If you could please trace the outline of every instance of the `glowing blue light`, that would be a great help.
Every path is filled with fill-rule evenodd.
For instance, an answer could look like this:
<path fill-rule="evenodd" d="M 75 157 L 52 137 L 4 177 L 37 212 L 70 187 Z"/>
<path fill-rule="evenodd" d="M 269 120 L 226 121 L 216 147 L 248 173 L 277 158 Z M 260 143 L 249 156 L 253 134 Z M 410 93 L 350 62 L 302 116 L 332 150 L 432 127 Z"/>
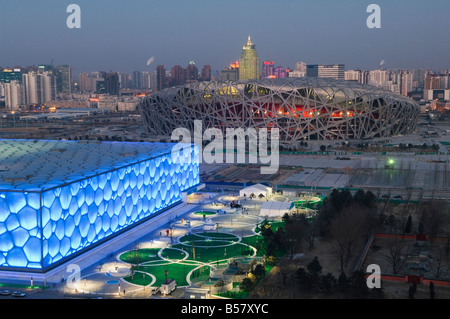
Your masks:
<path fill-rule="evenodd" d="M 67 183 L 59 187 L 56 179 L 46 184 L 53 187 L 34 192 L 20 191 L 6 191 L 7 187 L 0 191 L 0 265 L 11 267 L 46 268 L 58 261 L 69 257 L 74 253 L 139 221 L 181 200 L 181 192 L 199 183 L 199 165 L 194 163 L 188 164 L 172 163 L 171 153 L 113 170 L 109 172 Z M 198 149 L 192 148 L 191 152 L 198 154 Z M 59 175 L 57 179 L 63 179 Z"/>

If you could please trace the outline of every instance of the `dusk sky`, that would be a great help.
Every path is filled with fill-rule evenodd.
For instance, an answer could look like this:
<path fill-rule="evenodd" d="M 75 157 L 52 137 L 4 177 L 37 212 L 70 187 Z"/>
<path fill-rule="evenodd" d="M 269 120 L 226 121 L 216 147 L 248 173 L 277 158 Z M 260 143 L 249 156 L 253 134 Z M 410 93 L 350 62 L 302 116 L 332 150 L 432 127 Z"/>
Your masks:
<path fill-rule="evenodd" d="M 144 71 L 149 57 L 156 57 L 149 70 L 162 63 L 168 69 L 177 64 L 185 67 L 193 59 L 198 67 L 208 64 L 215 70 L 222 69 L 240 57 L 242 47 L 250 34 L 261 60 L 272 59 L 277 66 L 294 67 L 297 61 L 303 61 L 309 64 L 325 64 L 344 63 L 347 69 L 377 69 L 381 60 L 385 60 L 385 68 L 430 68 L 434 70 L 449 68 L 450 47 L 449 0 L 420 1 L 416 0 L 319 0 L 315 1 L 287 0 L 229 0 L 225 1 L 207 0 L 74 0 L 69 1 L 55 0 L 0 0 L 0 67 L 48 64 L 54 59 L 54 65 L 68 64 L 72 66 L 74 75 L 81 72 L 104 71 L 118 71 L 130 73 L 135 70 Z M 381 29 L 369 29 L 366 25 L 366 8 L 371 2 L 381 6 Z M 81 29 L 69 29 L 66 25 L 67 16 L 66 9 L 71 2 L 81 6 Z"/>

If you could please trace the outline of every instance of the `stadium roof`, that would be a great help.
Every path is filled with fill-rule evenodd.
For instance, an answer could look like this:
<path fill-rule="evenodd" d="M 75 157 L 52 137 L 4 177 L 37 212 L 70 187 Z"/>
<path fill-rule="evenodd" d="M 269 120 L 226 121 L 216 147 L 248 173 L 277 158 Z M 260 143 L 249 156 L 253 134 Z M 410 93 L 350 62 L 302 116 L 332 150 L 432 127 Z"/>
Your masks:
<path fill-rule="evenodd" d="M 413 133 L 421 110 L 416 102 L 404 96 L 382 88 L 350 81 L 325 78 L 303 77 L 305 78 L 288 78 L 234 81 L 195 82 L 158 91 L 143 99 L 139 104 L 144 124 L 149 132 L 158 135 L 170 135 L 175 128 L 183 127 L 190 130 L 194 130 L 194 120 L 201 120 L 205 130 L 213 127 L 225 132 L 227 128 L 279 128 L 279 139 L 286 142 L 307 140 L 350 139 L 368 139 Z"/>
<path fill-rule="evenodd" d="M 170 143 L 151 143 L 117 142 L 77 141 L 35 140 L 0 139 L 0 190 L 40 191 L 93 176 L 170 153 L 174 144 Z"/>

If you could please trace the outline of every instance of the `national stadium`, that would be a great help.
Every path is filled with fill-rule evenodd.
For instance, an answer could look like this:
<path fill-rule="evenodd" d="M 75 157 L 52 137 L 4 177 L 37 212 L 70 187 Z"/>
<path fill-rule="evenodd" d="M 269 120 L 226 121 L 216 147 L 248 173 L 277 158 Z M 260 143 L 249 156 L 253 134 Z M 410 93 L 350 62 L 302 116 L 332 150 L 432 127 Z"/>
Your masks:
<path fill-rule="evenodd" d="M 171 136 L 172 131 L 177 128 L 184 128 L 194 131 L 194 120 L 202 120 L 203 129 L 217 128 L 224 132 L 228 128 L 268 128 L 278 128 L 280 142 L 292 142 L 308 140 L 339 140 L 384 138 L 398 135 L 409 134 L 414 131 L 419 114 L 419 106 L 411 99 L 381 88 L 349 81 L 321 78 L 306 77 L 236 81 L 227 81 L 195 82 L 162 90 L 142 99 L 139 105 L 145 125 L 149 133 L 156 135 Z"/>

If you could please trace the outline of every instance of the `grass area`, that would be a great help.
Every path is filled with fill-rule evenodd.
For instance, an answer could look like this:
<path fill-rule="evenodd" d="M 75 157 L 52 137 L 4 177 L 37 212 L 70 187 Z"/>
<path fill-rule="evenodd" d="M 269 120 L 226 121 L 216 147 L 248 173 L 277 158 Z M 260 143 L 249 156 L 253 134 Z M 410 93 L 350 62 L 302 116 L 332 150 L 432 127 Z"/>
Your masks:
<path fill-rule="evenodd" d="M 48 289 L 49 287 L 50 286 L 35 285 L 31 286 L 31 285 L 20 284 L 8 283 L 0 283 L 0 287 L 9 288 L 15 288 L 32 289 Z"/>
<path fill-rule="evenodd" d="M 252 246 L 256 248 L 257 250 L 257 256 L 263 256 L 264 252 L 263 253 L 262 249 L 264 246 L 264 239 L 262 236 L 258 235 L 254 235 L 252 236 L 244 237 L 241 242 L 246 245 Z"/>
<path fill-rule="evenodd" d="M 228 241 L 238 241 L 239 239 L 240 238 L 232 234 L 216 232 L 205 232 L 203 233 L 186 235 L 180 238 L 180 242 L 204 241 L 208 238 L 215 239 L 224 239 Z"/>
<path fill-rule="evenodd" d="M 144 248 L 146 249 L 141 249 L 128 251 L 120 255 L 120 259 L 124 262 L 132 264 L 136 264 L 155 260 L 160 260 L 160 259 L 157 254 L 160 249 L 161 248 Z"/>
<path fill-rule="evenodd" d="M 140 268 L 141 271 L 145 271 L 150 273 L 156 277 L 156 281 L 154 285 L 158 286 L 162 284 L 165 280 L 165 270 L 168 270 L 167 278 L 174 279 L 176 280 L 178 286 L 184 286 L 188 285 L 187 278 L 186 280 L 187 275 L 190 271 L 199 265 L 195 265 L 186 263 L 181 264 L 179 263 L 172 263 L 167 265 L 159 267 L 151 267 L 143 266 L 142 269 Z"/>
<path fill-rule="evenodd" d="M 150 284 L 152 281 L 152 277 L 146 273 L 144 273 L 136 271 L 133 276 L 125 277 L 123 279 L 131 283 L 138 285 L 146 286 Z"/>
<path fill-rule="evenodd" d="M 216 212 L 210 211 L 198 211 L 200 212 L 195 212 L 194 215 L 205 216 L 209 216 L 216 215 Z"/>
<path fill-rule="evenodd" d="M 294 203 L 294 207 L 300 209 L 309 209 L 316 210 L 320 209 L 322 205 L 322 201 L 307 201 L 309 202 L 303 201 L 295 201 Z"/>
<path fill-rule="evenodd" d="M 182 249 L 188 252 L 189 254 L 188 260 L 194 260 L 204 262 L 212 262 L 223 259 L 227 258 L 231 258 L 241 256 L 248 256 L 254 253 L 252 249 L 250 252 L 246 245 L 240 243 L 236 243 L 235 245 L 224 247 L 210 247 L 212 248 L 204 247 L 195 247 L 195 260 L 192 246 L 186 246 L 181 244 L 175 245 L 172 247 Z"/>
<path fill-rule="evenodd" d="M 185 245 L 189 245 L 191 246 L 195 244 L 195 248 L 204 247 L 211 246 L 209 247 L 220 246 L 226 246 L 231 245 L 235 242 L 231 241 L 228 241 L 222 240 L 213 239 L 215 240 L 198 240 L 194 242 L 185 241 L 184 243 Z"/>
<path fill-rule="evenodd" d="M 252 236 L 244 237 L 241 242 L 241 243 L 255 247 L 257 251 L 256 255 L 260 257 L 264 255 L 267 249 L 267 243 L 265 242 L 263 237 L 259 235 L 254 235 Z M 276 248 L 275 251 L 275 256 L 277 257 L 281 257 L 285 255 L 287 251 Z M 284 223 L 281 224 L 276 227 L 283 227 Z"/>
<path fill-rule="evenodd" d="M 161 256 L 165 258 L 174 260 L 178 260 L 182 259 L 186 257 L 186 253 L 177 249 L 169 248 L 163 248 L 161 252 Z M 180 247 L 175 247 L 178 248 Z"/>

